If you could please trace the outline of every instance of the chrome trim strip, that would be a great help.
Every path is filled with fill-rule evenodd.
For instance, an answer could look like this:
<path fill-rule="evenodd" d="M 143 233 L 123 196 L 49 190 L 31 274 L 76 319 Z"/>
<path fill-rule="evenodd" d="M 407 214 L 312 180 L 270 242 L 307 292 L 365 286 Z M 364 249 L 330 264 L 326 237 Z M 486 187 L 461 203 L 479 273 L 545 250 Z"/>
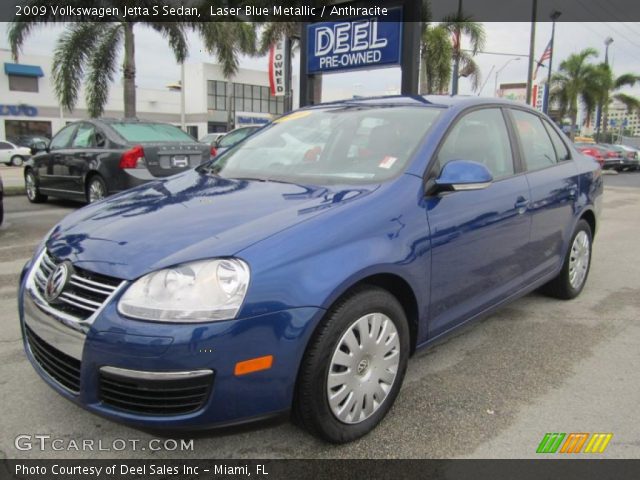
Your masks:
<path fill-rule="evenodd" d="M 73 280 L 87 284 L 87 285 L 103 289 L 108 291 L 103 293 L 107 294 L 118 288 L 115 286 L 110 285 L 97 282 L 91 280 L 80 276 L 76 274 L 72 274 L 71 277 Z"/>
<path fill-rule="evenodd" d="M 173 380 L 197 378 L 206 376 L 213 375 L 213 370 L 207 369 L 188 371 L 159 372 L 149 371 L 140 371 L 108 366 L 100 367 L 100 372 L 102 372 L 129 379 L 152 380 Z"/>

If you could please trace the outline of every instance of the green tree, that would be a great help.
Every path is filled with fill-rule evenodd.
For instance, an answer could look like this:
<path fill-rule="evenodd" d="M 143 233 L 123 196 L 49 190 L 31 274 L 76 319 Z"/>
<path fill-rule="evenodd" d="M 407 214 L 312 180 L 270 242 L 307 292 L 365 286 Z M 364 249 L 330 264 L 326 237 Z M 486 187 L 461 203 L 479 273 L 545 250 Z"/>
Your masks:
<path fill-rule="evenodd" d="M 482 23 L 472 21 L 471 17 L 461 14 L 447 17 L 442 23 L 434 24 L 427 21 L 423 21 L 421 53 L 422 68 L 421 93 L 440 93 L 446 90 L 453 75 L 452 71 L 453 63 L 459 62 L 458 77 L 466 77 L 470 79 L 474 91 L 478 89 L 481 82 L 481 71 L 473 57 L 484 48 L 487 37 Z M 469 43 L 470 47 L 469 51 L 462 49 L 461 44 L 465 37 Z"/>
<path fill-rule="evenodd" d="M 601 96 L 602 75 L 597 66 L 591 63 L 589 59 L 597 57 L 598 53 L 594 48 L 587 48 L 578 53 L 571 55 L 560 63 L 558 70 L 551 78 L 550 102 L 558 107 L 561 116 L 570 116 L 572 127 L 577 124 L 578 110 L 581 104 L 585 109 L 589 118 Z M 575 138 L 575 129 L 571 128 L 571 139 Z"/>
<path fill-rule="evenodd" d="M 604 63 L 602 63 L 596 66 L 596 75 L 599 92 L 597 100 L 603 107 L 603 122 L 602 124 L 603 134 L 606 134 L 608 126 L 608 111 L 611 101 L 615 100 L 625 105 L 629 114 L 633 111 L 640 111 L 640 99 L 623 92 L 621 90 L 626 87 L 633 87 L 640 82 L 640 76 L 632 73 L 626 73 L 619 76 L 615 76 L 610 66 Z"/>
<path fill-rule="evenodd" d="M 86 101 L 90 116 L 95 117 L 102 115 L 108 96 L 108 91 L 117 73 L 119 54 L 123 52 L 122 71 L 124 98 L 124 117 L 136 117 L 136 99 L 135 26 L 142 25 L 151 28 L 161 34 L 167 41 L 176 61 L 183 64 L 188 54 L 187 30 L 195 27 L 201 35 L 209 52 L 216 54 L 223 68 L 223 74 L 229 76 L 237 72 L 239 52 L 253 53 L 256 36 L 251 25 L 241 22 L 188 23 L 184 22 L 153 22 L 142 16 L 127 16 L 126 20 L 119 16 L 113 16 L 102 22 L 70 22 L 59 39 L 55 48 L 52 74 L 56 94 L 62 106 L 69 110 L 75 108 L 82 83 L 86 84 Z M 33 29 L 53 20 L 51 15 L 22 17 L 9 25 L 8 36 L 13 56 L 17 60 L 27 38 Z M 105 2 L 100 0 L 69 0 L 64 4 L 71 7 L 105 6 Z M 119 7 L 120 12 L 131 3 L 124 0 L 110 0 L 109 6 Z M 58 5 L 58 0 L 32 0 L 31 5 Z M 135 6 L 148 8 L 157 3 L 153 0 L 138 0 Z"/>

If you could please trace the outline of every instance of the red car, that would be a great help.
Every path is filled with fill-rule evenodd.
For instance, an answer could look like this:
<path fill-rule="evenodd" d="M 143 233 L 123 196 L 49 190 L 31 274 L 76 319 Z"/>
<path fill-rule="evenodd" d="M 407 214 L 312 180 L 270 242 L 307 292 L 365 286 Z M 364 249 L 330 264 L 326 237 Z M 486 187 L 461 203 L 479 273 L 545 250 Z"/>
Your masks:
<path fill-rule="evenodd" d="M 575 145 L 578 150 L 579 151 L 584 154 L 595 158 L 598 163 L 604 168 L 605 160 L 607 153 L 606 151 L 597 145 L 593 144 L 577 143 Z"/>

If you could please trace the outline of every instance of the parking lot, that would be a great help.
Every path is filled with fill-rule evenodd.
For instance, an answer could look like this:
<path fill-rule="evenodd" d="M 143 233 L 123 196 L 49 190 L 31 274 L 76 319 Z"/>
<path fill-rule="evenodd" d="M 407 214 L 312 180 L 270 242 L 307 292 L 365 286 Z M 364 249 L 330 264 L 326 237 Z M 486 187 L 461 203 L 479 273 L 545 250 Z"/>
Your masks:
<path fill-rule="evenodd" d="M 640 402 L 640 286 L 638 272 L 640 261 L 640 173 L 607 175 L 603 214 L 595 241 L 590 278 L 582 295 L 576 301 L 562 302 L 534 293 L 512 304 L 492 316 L 461 331 L 440 344 L 413 357 L 398 401 L 385 421 L 371 435 L 349 445 L 334 446 L 321 443 L 287 421 L 197 434 L 192 452 L 138 450 L 122 452 L 18 451 L 13 443 L 16 436 L 46 434 L 65 439 L 93 439 L 109 445 L 115 439 L 148 439 L 158 435 L 123 426 L 87 413 L 56 394 L 39 378 L 23 354 L 16 308 L 16 290 L 20 270 L 44 234 L 64 216 L 79 206 L 72 202 L 54 201 L 38 206 L 29 204 L 23 196 L 5 198 L 5 222 L 0 229 L 0 394 L 4 408 L 0 420 L 0 458 L 152 457 L 188 457 L 313 458 L 317 457 L 372 458 L 405 457 L 428 458 L 472 457 L 483 458 L 511 458 L 532 457 L 545 432 L 610 432 L 614 434 L 604 456 L 611 458 L 640 457 L 640 434 L 637 423 L 637 407 Z"/>

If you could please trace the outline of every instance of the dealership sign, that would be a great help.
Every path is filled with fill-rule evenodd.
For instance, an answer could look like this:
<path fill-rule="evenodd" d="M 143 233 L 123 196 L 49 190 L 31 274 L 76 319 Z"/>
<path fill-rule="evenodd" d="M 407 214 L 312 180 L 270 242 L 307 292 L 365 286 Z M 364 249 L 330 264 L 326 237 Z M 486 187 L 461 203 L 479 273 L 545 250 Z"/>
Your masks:
<path fill-rule="evenodd" d="M 287 61 L 284 40 L 280 40 L 270 48 L 269 57 L 269 78 L 271 94 L 274 96 L 285 96 L 286 90 L 285 66 Z"/>
<path fill-rule="evenodd" d="M 38 108 L 31 106 L 22 104 L 18 105 L 6 105 L 0 104 L 0 116 L 23 116 L 34 117 L 38 115 Z"/>
<path fill-rule="evenodd" d="M 307 74 L 313 74 L 325 72 L 350 70 L 395 65 L 400 64 L 401 57 L 402 21 L 402 12 L 401 8 L 388 9 L 388 14 L 383 17 L 361 17 L 355 18 L 350 21 L 313 23 L 307 27 Z"/>

